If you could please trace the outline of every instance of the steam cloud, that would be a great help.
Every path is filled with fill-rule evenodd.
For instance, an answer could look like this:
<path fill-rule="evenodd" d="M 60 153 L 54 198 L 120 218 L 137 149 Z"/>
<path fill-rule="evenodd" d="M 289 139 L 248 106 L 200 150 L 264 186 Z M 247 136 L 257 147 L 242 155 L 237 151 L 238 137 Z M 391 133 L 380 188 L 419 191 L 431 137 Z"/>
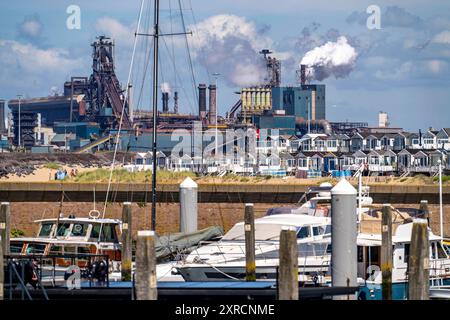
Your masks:
<path fill-rule="evenodd" d="M 160 89 L 161 87 L 161 92 L 166 93 L 172 94 L 171 93 L 171 88 L 169 83 L 165 82 L 163 82 L 162 84 L 161 82 Z"/>
<path fill-rule="evenodd" d="M 332 76 L 336 78 L 343 78 L 349 75 L 353 69 L 358 55 L 354 47 L 349 44 L 346 37 L 340 36 L 335 43 L 330 41 L 321 46 L 315 48 L 307 52 L 299 63 L 307 66 L 307 76 L 309 80 L 316 80 L 321 81 Z"/>
<path fill-rule="evenodd" d="M 244 18 L 233 15 L 226 15 L 225 14 L 211 17 L 191 27 L 195 35 L 191 38 L 194 57 L 211 73 L 218 72 L 230 85 L 242 87 L 257 85 L 263 83 L 267 77 L 267 72 L 264 60 L 259 52 L 262 48 L 272 48 L 272 40 L 264 36 L 265 28 L 258 30 L 254 23 L 248 21 Z"/>

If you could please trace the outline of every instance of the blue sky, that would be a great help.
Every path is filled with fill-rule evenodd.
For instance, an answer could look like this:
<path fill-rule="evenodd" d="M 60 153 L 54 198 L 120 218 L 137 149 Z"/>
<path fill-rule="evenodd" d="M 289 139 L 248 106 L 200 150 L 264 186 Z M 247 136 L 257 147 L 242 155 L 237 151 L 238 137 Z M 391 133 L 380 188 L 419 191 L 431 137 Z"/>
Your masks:
<path fill-rule="evenodd" d="M 449 0 L 429 1 L 366 1 L 362 0 L 326 1 L 281 0 L 277 2 L 266 0 L 181 0 L 186 24 L 195 34 L 189 38 L 196 82 L 212 82 L 211 73 L 219 71 L 219 112 L 223 115 L 238 98 L 234 93 L 246 79 L 245 74 L 255 74 L 256 70 L 246 67 L 256 61 L 260 49 L 269 46 L 282 61 L 283 84 L 295 84 L 295 70 L 305 53 L 343 35 L 358 54 L 350 73 L 342 78 L 329 77 L 322 81 L 327 87 L 327 119 L 337 121 L 367 121 L 374 126 L 379 110 L 388 111 L 392 125 L 410 130 L 426 129 L 430 126 L 437 128 L 450 127 L 450 4 Z M 73 76 L 90 75 L 90 44 L 97 35 L 104 34 L 114 37 L 116 44 L 117 70 L 121 83 L 126 84 L 140 3 L 140 0 L 121 1 L 49 0 L 34 1 L 18 0 L 3 2 L 0 15 L 0 98 L 10 99 L 19 93 L 31 97 L 48 95 L 57 88 L 61 93 L 63 82 Z M 183 37 L 168 38 L 161 45 L 161 78 L 180 93 L 180 111 L 191 113 L 196 112 L 194 93 Z M 148 77 L 142 80 L 145 63 L 145 39 L 139 38 L 132 80 L 135 88 L 135 101 L 143 90 L 139 107 L 146 110 L 150 103 L 151 82 Z M 166 32 L 182 30 L 177 0 L 161 1 L 161 29 Z M 66 29 L 67 8 L 72 3 L 81 8 L 81 30 Z M 366 25 L 368 5 L 378 5 L 381 10 L 381 30 L 369 30 Z M 152 10 L 148 3 L 145 11 L 142 27 L 150 21 L 146 18 Z M 233 33 L 223 31 L 226 25 Z"/>

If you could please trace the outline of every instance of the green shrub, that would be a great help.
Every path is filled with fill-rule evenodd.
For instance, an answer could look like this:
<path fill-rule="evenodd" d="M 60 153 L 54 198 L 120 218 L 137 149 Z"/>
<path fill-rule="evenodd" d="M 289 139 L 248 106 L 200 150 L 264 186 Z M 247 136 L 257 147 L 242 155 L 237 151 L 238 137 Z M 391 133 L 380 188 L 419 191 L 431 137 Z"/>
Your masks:
<path fill-rule="evenodd" d="M 21 237 L 25 235 L 25 232 L 19 229 L 13 228 L 10 233 L 11 237 L 14 238 Z"/>
<path fill-rule="evenodd" d="M 442 181 L 443 183 L 448 182 L 450 181 L 450 176 L 448 175 L 442 175 Z M 439 180 L 439 176 L 437 176 L 433 178 L 433 181 L 438 182 Z"/>
<path fill-rule="evenodd" d="M 62 168 L 63 167 L 59 164 L 54 162 L 50 162 L 45 164 L 44 163 L 44 168 L 55 170 L 58 170 Z"/>

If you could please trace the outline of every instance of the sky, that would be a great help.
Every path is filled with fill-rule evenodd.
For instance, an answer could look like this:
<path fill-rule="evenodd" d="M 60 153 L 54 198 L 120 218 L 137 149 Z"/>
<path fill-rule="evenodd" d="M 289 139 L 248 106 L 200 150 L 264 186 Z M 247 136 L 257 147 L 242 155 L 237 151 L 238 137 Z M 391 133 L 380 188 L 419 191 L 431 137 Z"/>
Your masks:
<path fill-rule="evenodd" d="M 218 83 L 218 111 L 223 116 L 238 99 L 237 91 L 246 86 L 256 84 L 265 77 L 259 51 L 266 48 L 273 51 L 273 55 L 281 60 L 283 85 L 297 84 L 296 70 L 302 60 L 315 64 L 313 83 L 326 84 L 327 119 L 331 121 L 363 121 L 376 126 L 378 111 L 384 111 L 389 114 L 391 125 L 413 131 L 420 129 L 450 127 L 450 2 L 446 0 L 422 1 L 349 0 L 343 1 L 263 0 L 166 0 L 161 2 L 160 29 L 162 33 L 184 32 L 183 23 L 192 34 L 162 37 L 160 43 L 160 78 L 166 90 L 180 92 L 180 112 L 197 113 L 196 90 L 193 83 Z M 88 76 L 91 72 L 91 44 L 99 34 L 114 38 L 117 74 L 123 86 L 130 80 L 134 87 L 133 98 L 136 109 L 149 109 L 151 98 L 151 58 L 152 38 L 141 36 L 137 38 L 134 59 L 132 59 L 141 0 L 118 1 L 54 0 L 18 0 L 3 2 L 0 14 L 0 99 L 14 99 L 18 93 L 28 97 L 40 97 L 62 92 L 63 83 L 73 76 Z M 153 20 L 152 1 L 145 1 L 138 31 L 151 34 Z M 79 28 L 68 28 L 67 23 L 73 16 L 70 5 L 75 5 L 80 9 Z M 380 10 L 379 19 L 373 20 L 373 10 L 366 11 L 374 6 Z M 380 24 L 366 24 L 368 20 Z"/>

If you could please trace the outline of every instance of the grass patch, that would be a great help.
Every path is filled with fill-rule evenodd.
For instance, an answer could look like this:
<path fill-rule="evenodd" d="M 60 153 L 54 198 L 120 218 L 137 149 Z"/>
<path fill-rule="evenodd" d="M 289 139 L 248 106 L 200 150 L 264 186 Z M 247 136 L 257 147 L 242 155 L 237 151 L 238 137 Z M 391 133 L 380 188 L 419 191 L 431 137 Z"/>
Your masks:
<path fill-rule="evenodd" d="M 442 175 L 442 182 L 445 183 L 450 182 L 450 176 L 448 175 Z M 435 182 L 438 182 L 439 181 L 439 177 L 437 176 L 433 178 L 434 183 Z"/>
<path fill-rule="evenodd" d="M 48 169 L 57 170 L 61 169 L 63 167 L 59 164 L 54 162 L 50 162 L 45 164 L 44 163 L 43 167 Z"/>
<path fill-rule="evenodd" d="M 116 183 L 120 182 L 125 183 L 133 183 L 131 182 L 141 183 L 150 182 L 152 177 L 151 171 L 130 172 L 125 169 L 114 169 L 112 175 L 112 182 Z M 91 182 L 101 183 L 102 182 L 107 183 L 109 180 L 111 172 L 107 169 L 100 168 L 92 171 L 83 172 L 79 174 L 75 177 L 70 177 L 64 180 L 67 181 L 71 181 L 88 183 Z M 172 181 L 177 180 L 182 180 L 187 177 L 196 178 L 195 173 L 191 172 L 175 172 L 163 170 L 157 171 L 157 181 L 164 181 L 168 180 Z"/>

